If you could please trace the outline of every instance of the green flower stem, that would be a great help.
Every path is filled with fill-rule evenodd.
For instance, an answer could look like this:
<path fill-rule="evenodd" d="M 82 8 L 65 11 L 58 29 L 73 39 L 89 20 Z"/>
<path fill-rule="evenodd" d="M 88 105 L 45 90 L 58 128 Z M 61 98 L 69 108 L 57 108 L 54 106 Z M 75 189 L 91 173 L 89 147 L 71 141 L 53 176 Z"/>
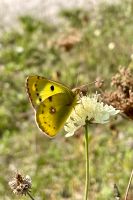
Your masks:
<path fill-rule="evenodd" d="M 133 177 L 133 168 L 132 170 L 128 184 L 126 191 L 125 197 L 124 200 L 128 200 L 128 195 L 131 184 Z"/>
<path fill-rule="evenodd" d="M 29 192 L 27 192 L 27 195 L 32 199 L 30 200 L 35 200 Z"/>
<path fill-rule="evenodd" d="M 85 129 L 85 148 L 86 162 L 86 176 L 85 191 L 85 195 L 84 200 L 87 200 L 88 199 L 89 189 L 89 148 L 88 133 L 88 125 L 86 122 Z"/>

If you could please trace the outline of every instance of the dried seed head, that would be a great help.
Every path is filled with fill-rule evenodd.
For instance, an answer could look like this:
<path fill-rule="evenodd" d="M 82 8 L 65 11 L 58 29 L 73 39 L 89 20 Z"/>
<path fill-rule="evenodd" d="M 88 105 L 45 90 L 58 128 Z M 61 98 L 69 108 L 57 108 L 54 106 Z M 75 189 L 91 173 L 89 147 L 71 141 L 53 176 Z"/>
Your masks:
<path fill-rule="evenodd" d="M 72 30 L 68 33 L 66 34 L 68 35 L 62 35 L 61 37 L 57 42 L 57 46 L 61 47 L 62 48 L 66 51 L 70 51 L 75 45 L 81 41 L 81 33 L 76 30 Z"/>
<path fill-rule="evenodd" d="M 27 174 L 25 177 L 20 174 L 21 173 L 16 173 L 12 180 L 8 183 L 10 187 L 14 194 L 19 195 L 26 195 L 29 191 L 30 193 L 31 185 L 31 179 Z"/>
<path fill-rule="evenodd" d="M 97 88 L 101 88 L 103 86 L 104 82 L 100 77 L 97 77 L 95 81 L 95 87 Z"/>
<path fill-rule="evenodd" d="M 120 110 L 127 116 L 132 119 L 133 119 L 133 75 L 132 75 L 130 70 L 129 69 L 121 68 L 118 73 L 114 76 L 112 78 L 111 86 L 115 86 L 116 89 L 113 91 L 109 92 L 105 92 L 103 95 L 104 102 L 109 103 L 107 104 L 111 105 Z"/>

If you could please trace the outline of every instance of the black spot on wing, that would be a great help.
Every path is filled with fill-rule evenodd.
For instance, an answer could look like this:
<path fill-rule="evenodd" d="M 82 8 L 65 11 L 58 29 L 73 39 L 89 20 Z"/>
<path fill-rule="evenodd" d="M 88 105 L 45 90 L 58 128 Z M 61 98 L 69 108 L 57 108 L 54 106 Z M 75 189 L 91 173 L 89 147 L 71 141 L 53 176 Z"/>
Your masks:
<path fill-rule="evenodd" d="M 28 89 L 28 94 L 31 99 L 31 94 Z"/>
<path fill-rule="evenodd" d="M 30 92 L 29 83 L 29 76 L 26 81 L 26 89 L 29 99 L 33 106 L 33 101 L 32 103 L 33 99 L 32 101 L 32 96 Z"/>
<path fill-rule="evenodd" d="M 56 113 L 56 108 L 51 106 L 49 109 L 49 113 L 52 114 Z"/>
<path fill-rule="evenodd" d="M 51 91 L 54 91 L 54 86 L 53 85 L 50 87 Z"/>
<path fill-rule="evenodd" d="M 47 98 L 50 100 L 48 101 L 52 102 L 52 96 L 51 96 Z"/>
<path fill-rule="evenodd" d="M 34 84 L 35 90 L 37 92 L 38 92 L 37 83 Z"/>
<path fill-rule="evenodd" d="M 42 100 L 43 99 L 39 97 L 39 101 L 41 102 Z"/>

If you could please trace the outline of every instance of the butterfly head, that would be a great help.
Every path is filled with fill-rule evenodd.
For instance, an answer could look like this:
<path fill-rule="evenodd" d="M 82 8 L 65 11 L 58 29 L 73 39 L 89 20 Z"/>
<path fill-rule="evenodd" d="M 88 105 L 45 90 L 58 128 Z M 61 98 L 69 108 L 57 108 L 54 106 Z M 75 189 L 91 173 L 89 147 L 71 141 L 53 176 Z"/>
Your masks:
<path fill-rule="evenodd" d="M 77 87 L 72 90 L 76 95 L 82 96 L 86 96 L 88 91 L 88 85 L 84 85 Z"/>

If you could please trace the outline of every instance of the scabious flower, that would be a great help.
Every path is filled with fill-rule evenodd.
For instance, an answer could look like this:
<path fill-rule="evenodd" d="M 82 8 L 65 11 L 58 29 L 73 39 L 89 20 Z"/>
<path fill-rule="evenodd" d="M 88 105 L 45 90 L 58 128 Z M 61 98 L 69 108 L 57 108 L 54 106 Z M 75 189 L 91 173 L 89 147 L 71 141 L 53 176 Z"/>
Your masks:
<path fill-rule="evenodd" d="M 75 132 L 77 130 L 82 126 L 83 126 L 87 123 L 86 122 L 94 123 L 98 123 L 103 124 L 108 122 L 110 117 L 119 113 L 119 110 L 116 110 L 113 106 L 105 104 L 102 102 L 98 100 L 100 95 L 96 94 L 91 97 L 87 96 L 83 96 L 78 102 L 78 103 L 73 110 L 69 118 L 68 119 L 64 128 L 66 132 L 67 132 L 66 137 L 72 136 Z"/>

